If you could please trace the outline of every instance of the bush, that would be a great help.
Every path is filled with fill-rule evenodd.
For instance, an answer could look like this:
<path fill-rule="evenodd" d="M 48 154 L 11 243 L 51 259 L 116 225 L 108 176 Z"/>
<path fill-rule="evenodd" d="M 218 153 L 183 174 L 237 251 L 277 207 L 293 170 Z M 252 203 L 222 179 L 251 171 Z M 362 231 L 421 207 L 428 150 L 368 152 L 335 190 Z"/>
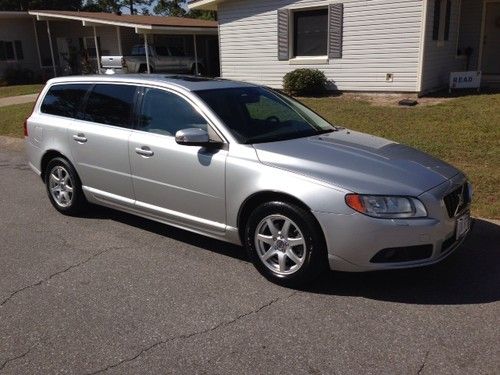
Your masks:
<path fill-rule="evenodd" d="M 34 82 L 34 75 L 33 71 L 17 66 L 9 66 L 4 70 L 2 80 L 4 81 L 9 85 L 13 85 L 30 84 Z"/>
<path fill-rule="evenodd" d="M 286 74 L 283 79 L 284 90 L 292 95 L 315 95 L 323 93 L 325 90 L 327 82 L 327 78 L 323 72 L 317 69 L 307 69 L 303 68 L 301 69 L 297 69 Z"/>

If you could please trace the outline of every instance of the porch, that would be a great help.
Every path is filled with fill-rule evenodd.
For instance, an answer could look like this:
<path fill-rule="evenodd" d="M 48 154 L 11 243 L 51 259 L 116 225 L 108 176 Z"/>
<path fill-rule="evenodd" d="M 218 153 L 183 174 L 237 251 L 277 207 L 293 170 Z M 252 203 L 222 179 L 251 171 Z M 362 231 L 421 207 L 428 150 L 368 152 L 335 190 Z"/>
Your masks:
<path fill-rule="evenodd" d="M 172 47 L 186 56 L 192 56 L 204 62 L 206 75 L 219 76 L 218 44 L 217 39 L 217 22 L 170 17 L 136 16 L 101 13 L 50 11 L 30 11 L 29 14 L 36 17 L 33 23 L 35 38 L 35 42 L 38 55 L 40 68 L 50 76 L 98 73 L 102 73 L 101 56 L 125 56 L 130 54 L 133 47 L 137 45 L 151 46 L 151 45 Z M 149 47 L 144 49 L 149 52 Z"/>

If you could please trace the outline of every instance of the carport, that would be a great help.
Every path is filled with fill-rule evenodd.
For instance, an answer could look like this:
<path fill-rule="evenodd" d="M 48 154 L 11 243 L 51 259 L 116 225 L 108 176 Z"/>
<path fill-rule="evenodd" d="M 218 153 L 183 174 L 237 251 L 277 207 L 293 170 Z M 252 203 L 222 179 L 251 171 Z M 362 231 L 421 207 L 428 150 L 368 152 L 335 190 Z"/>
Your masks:
<path fill-rule="evenodd" d="M 128 52 L 125 48 L 138 43 L 144 43 L 146 55 L 147 72 L 151 74 L 150 65 L 149 46 L 153 40 L 161 36 L 182 37 L 185 45 L 186 40 L 190 39 L 192 44 L 192 50 L 196 62 L 200 53 L 200 39 L 207 41 L 212 37 L 215 41 L 218 33 L 218 25 L 216 21 L 212 21 L 175 17 L 131 15 L 124 15 L 112 13 L 79 12 L 61 11 L 40 11 L 30 11 L 29 14 L 35 16 L 37 22 L 34 23 L 36 44 L 37 50 L 41 64 L 44 59 L 42 55 L 46 49 L 41 47 L 42 39 L 48 44 L 47 49 L 50 53 L 50 63 L 54 76 L 58 75 L 57 66 L 61 67 L 61 40 L 67 39 L 71 36 L 82 39 L 86 49 L 88 44 L 94 45 L 90 49 L 95 52 L 95 58 L 98 72 L 101 72 L 101 61 L 102 50 L 106 49 L 109 54 L 122 56 Z M 204 55 L 209 55 L 213 65 L 217 65 L 216 69 L 211 67 L 213 75 L 218 68 L 218 50 L 213 52 L 213 48 L 218 48 L 218 43 L 203 43 L 201 50 Z M 45 29 L 46 38 L 43 38 L 41 24 Z M 196 63 L 196 73 L 198 73 L 198 67 Z M 59 43 L 54 43 L 55 39 Z"/>

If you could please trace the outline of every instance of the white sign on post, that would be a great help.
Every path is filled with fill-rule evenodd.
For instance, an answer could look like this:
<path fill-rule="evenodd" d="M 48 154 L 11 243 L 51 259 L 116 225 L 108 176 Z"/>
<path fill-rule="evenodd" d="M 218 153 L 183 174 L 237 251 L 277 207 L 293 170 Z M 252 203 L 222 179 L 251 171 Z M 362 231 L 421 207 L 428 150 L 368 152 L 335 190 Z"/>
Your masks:
<path fill-rule="evenodd" d="M 450 72 L 449 90 L 456 89 L 476 88 L 479 89 L 481 82 L 481 71 L 466 71 L 462 72 Z"/>

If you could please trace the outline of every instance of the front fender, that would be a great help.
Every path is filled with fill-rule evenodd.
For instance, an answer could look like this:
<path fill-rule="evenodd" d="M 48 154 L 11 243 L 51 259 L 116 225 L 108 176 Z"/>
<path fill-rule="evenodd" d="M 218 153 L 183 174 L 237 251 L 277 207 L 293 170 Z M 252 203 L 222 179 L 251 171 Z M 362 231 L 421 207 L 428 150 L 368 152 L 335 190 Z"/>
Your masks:
<path fill-rule="evenodd" d="M 271 166 L 267 166 L 259 162 L 253 147 L 244 145 L 233 145 L 226 165 L 226 187 L 227 225 L 237 228 L 238 215 L 240 208 L 248 198 L 260 192 L 276 192 L 290 195 L 299 200 L 313 211 L 341 214 L 352 214 L 352 210 L 345 205 L 344 196 L 351 191 L 329 185 L 325 182 L 319 181 Z"/>

